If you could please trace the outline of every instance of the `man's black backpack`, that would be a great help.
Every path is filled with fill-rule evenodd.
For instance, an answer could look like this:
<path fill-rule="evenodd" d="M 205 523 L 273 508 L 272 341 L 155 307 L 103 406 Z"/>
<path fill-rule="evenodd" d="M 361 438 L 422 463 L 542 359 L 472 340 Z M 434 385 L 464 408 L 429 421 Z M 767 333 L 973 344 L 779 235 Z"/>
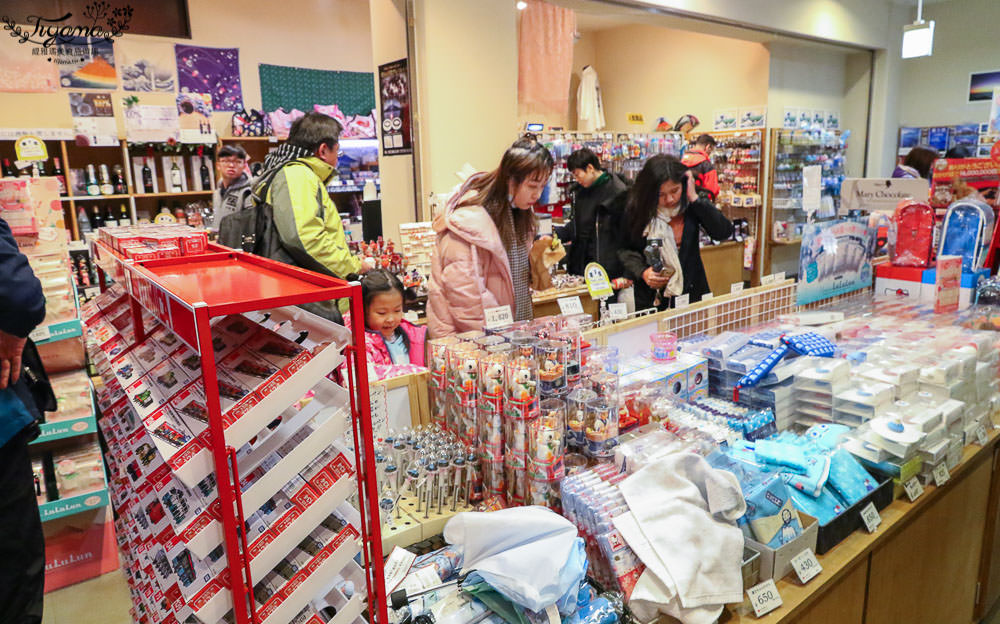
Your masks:
<path fill-rule="evenodd" d="M 273 215 L 273 206 L 267 200 L 268 192 L 274 177 L 282 168 L 278 166 L 264 178 L 255 188 L 251 196 L 251 208 L 238 211 L 223 218 L 219 225 L 218 242 L 223 245 L 271 259 L 294 265 L 295 261 L 282 244 L 279 234 L 275 226 Z"/>

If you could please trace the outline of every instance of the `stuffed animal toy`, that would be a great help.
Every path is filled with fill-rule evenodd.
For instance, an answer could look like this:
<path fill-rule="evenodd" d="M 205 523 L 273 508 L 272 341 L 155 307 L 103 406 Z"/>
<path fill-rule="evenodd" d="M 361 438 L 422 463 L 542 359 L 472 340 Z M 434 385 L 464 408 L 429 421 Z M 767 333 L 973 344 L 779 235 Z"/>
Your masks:
<path fill-rule="evenodd" d="M 535 241 L 529 252 L 529 258 L 531 278 L 530 286 L 533 290 L 540 291 L 552 288 L 552 277 L 549 269 L 561 260 L 566 254 L 565 248 L 557 236 L 553 236 L 551 240 L 541 239 Z"/>

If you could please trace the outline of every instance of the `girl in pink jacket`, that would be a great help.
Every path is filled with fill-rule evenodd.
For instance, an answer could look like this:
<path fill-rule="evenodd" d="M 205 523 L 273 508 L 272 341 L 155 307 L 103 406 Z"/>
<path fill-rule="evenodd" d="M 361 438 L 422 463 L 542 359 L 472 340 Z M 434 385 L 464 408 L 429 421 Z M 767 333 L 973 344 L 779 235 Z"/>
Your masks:
<path fill-rule="evenodd" d="M 434 220 L 433 225 L 437 238 L 428 293 L 428 323 L 431 336 L 439 337 L 483 328 L 486 308 L 509 305 L 515 320 L 526 320 L 532 317 L 528 250 L 537 228 L 533 207 L 546 185 L 554 165 L 553 157 L 544 146 L 532 139 L 519 139 L 505 152 L 496 171 L 472 175 L 449 200 L 444 210 Z"/>
<path fill-rule="evenodd" d="M 381 269 L 376 269 L 365 274 L 361 280 L 362 296 L 365 313 L 365 344 L 367 360 L 379 380 L 423 370 L 426 328 L 417 326 L 402 318 L 404 287 L 396 275 Z M 350 315 L 345 315 L 345 324 L 349 329 L 351 325 Z"/>

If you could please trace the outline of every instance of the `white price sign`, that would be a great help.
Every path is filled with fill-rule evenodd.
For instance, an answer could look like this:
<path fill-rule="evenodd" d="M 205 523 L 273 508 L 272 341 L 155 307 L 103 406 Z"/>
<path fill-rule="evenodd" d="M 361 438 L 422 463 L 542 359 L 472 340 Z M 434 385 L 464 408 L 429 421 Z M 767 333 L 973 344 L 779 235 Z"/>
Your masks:
<path fill-rule="evenodd" d="M 869 533 L 873 533 L 877 529 L 881 522 L 881 518 L 873 502 L 869 502 L 860 512 L 862 520 Z"/>
<path fill-rule="evenodd" d="M 761 285 L 769 285 L 775 282 L 775 274 L 769 274 L 761 277 Z"/>
<path fill-rule="evenodd" d="M 950 478 L 950 474 L 946 462 L 942 462 L 933 468 L 932 475 L 936 486 L 940 487 L 946 483 Z"/>
<path fill-rule="evenodd" d="M 975 433 L 977 442 L 981 446 L 985 446 L 988 442 L 988 437 L 986 429 L 984 425 L 979 425 L 976 429 Z"/>
<path fill-rule="evenodd" d="M 712 292 L 708 292 L 703 295 L 702 294 L 701 301 L 709 301 L 713 299 L 714 298 L 714 294 Z"/>
<path fill-rule="evenodd" d="M 628 314 L 627 305 L 623 303 L 613 303 L 608 305 L 609 318 L 612 320 L 623 320 L 627 318 Z"/>
<path fill-rule="evenodd" d="M 564 297 L 557 299 L 557 303 L 560 309 L 562 315 L 566 315 L 583 314 L 584 310 L 579 296 L 573 296 L 569 297 Z"/>
<path fill-rule="evenodd" d="M 798 577 L 801 583 L 805 584 L 821 572 L 822 568 L 813 552 L 809 547 L 801 552 L 790 560 L 790 562 Z"/>
<path fill-rule="evenodd" d="M 775 276 L 775 282 L 782 282 L 786 279 L 784 271 L 776 273 Z"/>
<path fill-rule="evenodd" d="M 39 342 L 47 340 L 51 337 L 51 331 L 49 325 L 45 325 L 38 327 L 29 334 L 29 336 L 33 342 Z"/>
<path fill-rule="evenodd" d="M 923 494 L 924 490 L 922 485 L 917 477 L 913 477 L 904 483 L 904 490 L 910 502 L 913 502 Z"/>
<path fill-rule="evenodd" d="M 747 590 L 748 595 L 756 616 L 759 617 L 781 606 L 782 602 L 780 595 L 773 579 L 769 579 Z"/>
<path fill-rule="evenodd" d="M 484 312 L 484 327 L 491 330 L 509 326 L 513 323 L 513 317 L 510 305 L 505 305 L 500 307 L 486 308 Z"/>
<path fill-rule="evenodd" d="M 743 292 L 744 286 L 744 282 L 739 282 L 731 284 L 730 294 L 738 294 Z"/>
<path fill-rule="evenodd" d="M 680 309 L 688 307 L 690 303 L 690 294 L 683 294 L 675 297 L 674 303 L 676 309 Z"/>

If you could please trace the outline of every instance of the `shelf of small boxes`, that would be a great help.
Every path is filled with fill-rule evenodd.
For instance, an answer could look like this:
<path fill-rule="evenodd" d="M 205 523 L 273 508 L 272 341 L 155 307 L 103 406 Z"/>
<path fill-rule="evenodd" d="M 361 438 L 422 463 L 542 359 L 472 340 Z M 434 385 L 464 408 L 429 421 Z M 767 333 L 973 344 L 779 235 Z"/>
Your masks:
<path fill-rule="evenodd" d="M 257 614 L 260 622 L 286 622 L 308 608 L 307 603 L 323 597 L 338 610 L 337 621 L 348 624 L 362 612 L 366 598 L 349 587 L 364 588 L 364 572 L 351 560 L 359 551 L 360 516 L 346 498 L 357 489 L 352 457 L 341 440 L 351 432 L 347 391 L 324 377 L 344 361 L 341 351 L 351 338 L 347 330 L 291 307 L 215 318 L 212 333 L 227 446 L 236 447 L 247 519 L 251 578 L 256 579 Z M 205 622 L 217 622 L 232 609 L 212 455 L 209 450 L 206 398 L 202 389 L 200 357 L 182 339 L 143 309 L 147 338 L 135 345 L 129 297 L 117 283 L 83 307 L 89 351 L 104 382 L 98 396 L 111 471 L 110 495 L 118 515 L 116 527 L 137 614 L 169 610 L 181 621 L 190 614 Z M 135 287 L 136 271 L 127 261 L 112 255 L 111 261 L 120 263 Z M 106 254 L 112 248 L 96 243 Z M 167 596 L 165 604 L 152 597 Z"/>

